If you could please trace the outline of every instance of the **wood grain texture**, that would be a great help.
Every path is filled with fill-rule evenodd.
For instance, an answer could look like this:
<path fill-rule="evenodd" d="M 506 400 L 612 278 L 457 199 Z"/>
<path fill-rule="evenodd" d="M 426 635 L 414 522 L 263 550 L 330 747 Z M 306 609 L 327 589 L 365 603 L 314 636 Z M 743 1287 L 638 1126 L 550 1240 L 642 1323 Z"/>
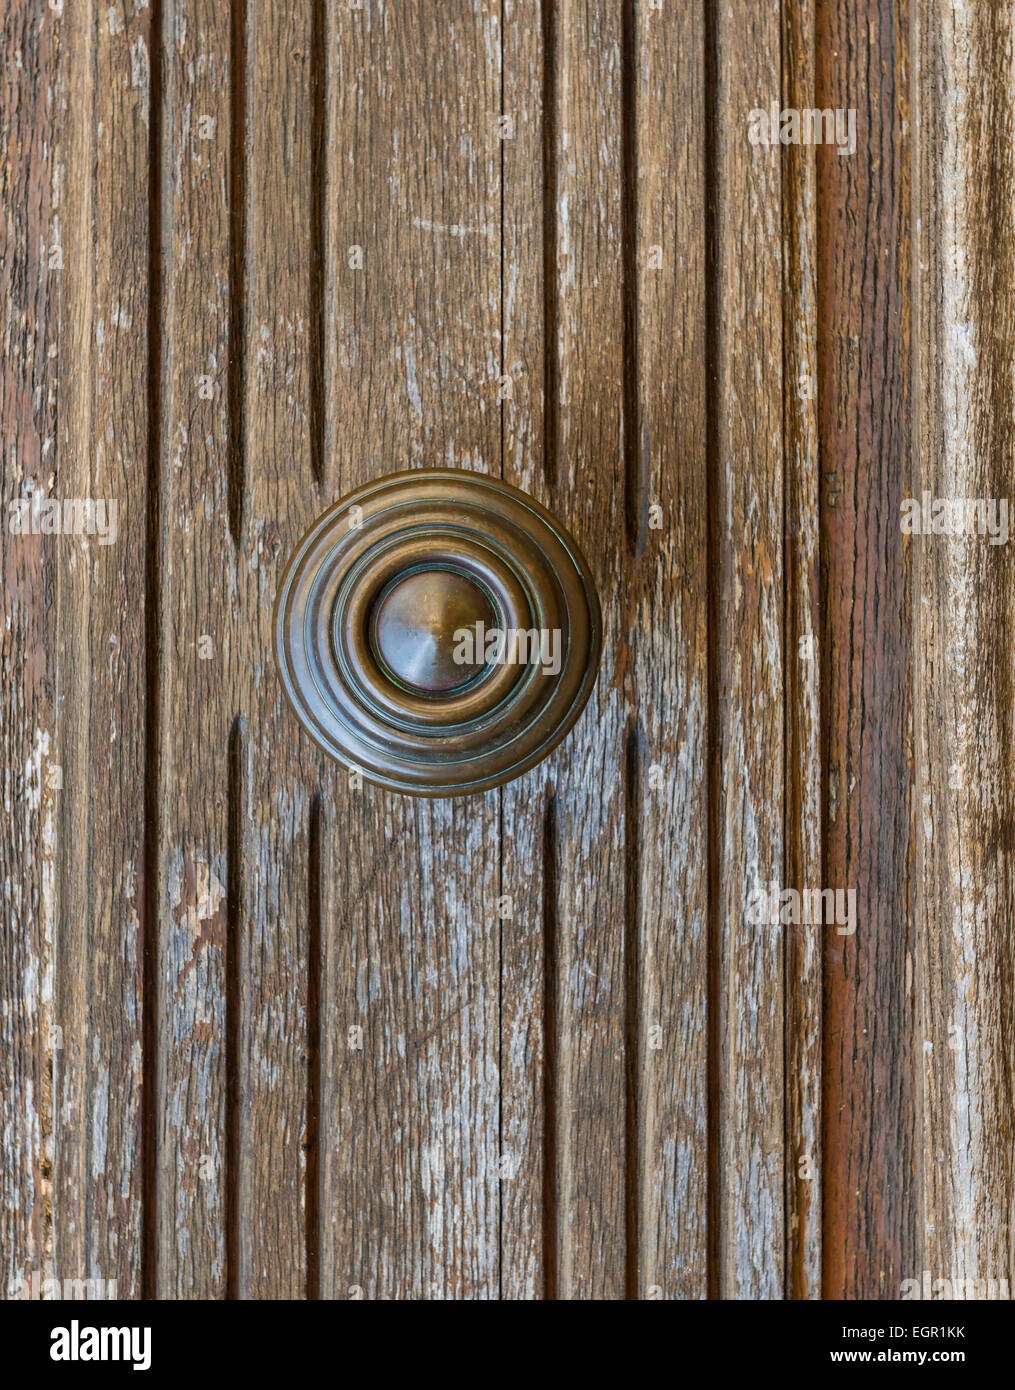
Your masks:
<path fill-rule="evenodd" d="M 328 811 L 322 903 L 322 1017 L 321 1292 L 324 1298 L 496 1298 L 499 1281 L 499 803 L 497 793 L 427 804 L 373 789 L 342 773 Z M 500 414 L 497 398 L 500 310 L 499 12 L 487 5 L 444 0 L 436 6 L 337 8 L 328 15 L 328 160 L 326 417 L 337 493 L 397 468 L 437 464 L 499 472 Z"/>
<path fill-rule="evenodd" d="M 159 1287 L 169 1291 L 261 1298 L 302 1296 L 307 1290 L 308 1099 L 312 1039 L 308 1038 L 310 809 L 323 775 L 318 754 L 296 728 L 273 676 L 272 604 L 281 566 L 324 503 L 314 475 L 311 430 L 316 422 L 311 364 L 321 294 L 301 238 L 314 238 L 312 144 L 318 36 L 310 4 L 300 8 L 233 7 L 230 26 L 210 11 L 170 12 L 164 150 L 173 193 L 166 236 L 172 252 L 163 296 L 168 318 L 163 435 L 172 447 L 164 462 L 163 622 L 177 640 L 168 646 L 161 673 L 164 890 L 168 899 L 160 937 L 168 987 L 160 1014 L 163 1184 L 160 1190 Z M 276 112 L 272 121 L 250 119 L 260 102 Z"/>
<path fill-rule="evenodd" d="M 781 1298 L 784 1281 L 784 1034 L 783 939 L 781 926 L 752 926 L 747 915 L 750 893 L 781 877 L 783 858 L 783 501 L 781 171 L 780 150 L 746 142 L 746 114 L 781 92 L 779 7 L 744 2 L 714 7 L 713 168 L 712 274 L 713 430 L 711 449 L 716 485 L 713 519 L 717 573 L 716 656 L 716 815 L 715 1070 L 717 1140 L 715 1293 L 723 1297 Z"/>
<path fill-rule="evenodd" d="M 93 76 L 93 131 L 64 177 L 69 207 L 60 307 L 81 315 L 78 339 L 58 358 L 63 422 L 57 437 L 66 454 L 60 491 L 117 504 L 115 542 L 83 547 L 78 608 L 60 614 L 64 633 L 79 628 L 87 647 L 77 656 L 76 643 L 64 644 L 81 663 L 62 695 L 68 748 L 78 736 L 77 767 L 65 765 L 63 873 L 76 879 L 63 895 L 60 911 L 63 940 L 82 943 L 82 958 L 68 1004 L 58 1010 L 81 1040 L 82 1071 L 76 1087 L 60 1101 L 63 1116 L 81 1114 L 86 1143 L 79 1184 L 54 1197 L 54 1241 L 60 1269 L 82 1267 L 88 1277 L 115 1280 L 121 1297 L 140 1294 L 142 1017 L 141 944 L 145 654 L 144 580 L 146 547 L 149 206 L 148 202 L 150 14 L 87 10 L 74 16 L 65 10 L 61 51 L 71 56 L 82 86 L 67 91 L 67 124 L 77 130 L 80 96 Z M 58 992 L 69 988 L 71 975 L 65 963 L 58 973 Z M 69 1136 L 78 1125 L 65 1119 L 62 1132 Z M 64 573 L 75 568 L 72 549 Z"/>
<path fill-rule="evenodd" d="M 821 464 L 822 584 L 825 598 L 823 662 L 827 760 L 824 886 L 856 890 L 856 934 L 826 933 L 822 1116 L 823 1182 L 823 1290 L 826 1297 L 893 1297 L 914 1266 L 916 1253 L 914 934 L 913 846 L 912 599 L 909 556 L 900 531 L 900 503 L 909 491 L 913 411 L 911 387 L 911 272 L 909 5 L 863 0 L 821 0 L 816 9 L 817 106 L 857 110 L 857 155 L 843 158 L 829 145 L 817 150 L 818 234 L 818 387 Z"/>
<path fill-rule="evenodd" d="M 319 1041 L 308 1032 L 307 1004 L 310 987 L 310 817 L 313 798 L 327 781 L 322 759 L 292 717 L 274 674 L 272 610 L 282 566 L 331 495 L 315 478 L 312 432 L 319 424 L 314 363 L 323 294 L 314 253 L 323 229 L 315 220 L 314 183 L 321 173 L 312 148 L 314 110 L 322 107 L 320 33 L 310 1 L 300 5 L 248 7 L 244 37 L 245 69 L 244 281 L 243 460 L 244 494 L 243 541 L 237 560 L 238 605 L 232 631 L 243 679 L 235 704 L 244 721 L 243 759 L 249 793 L 240 807 L 243 902 L 238 907 L 238 1188 L 236 1200 L 239 1221 L 237 1291 L 244 1298 L 296 1298 L 307 1294 L 307 1181 L 314 1176 L 316 1155 L 307 1153 L 316 1117 L 307 1116 L 309 1071 Z"/>
<path fill-rule="evenodd" d="M 814 147 L 790 144 L 782 152 L 785 578 L 785 882 L 798 890 L 823 884 L 821 690 L 820 497 L 817 399 L 816 174 Z M 822 1170 L 820 1124 L 822 981 L 822 940 L 820 927 L 791 928 L 785 938 L 786 1297 L 820 1298 Z M 815 109 L 814 6 L 811 0 L 782 6 L 782 107 L 799 110 Z"/>
<path fill-rule="evenodd" d="M 554 995 L 557 972 L 555 941 L 555 808 L 553 788 L 545 767 L 539 766 L 501 789 L 501 893 L 512 895 L 512 916 L 500 925 L 500 1147 L 507 1167 L 500 1185 L 501 1298 L 507 1299 L 555 1298 L 558 1239 L 556 1181 L 557 1132 Z M 501 275 L 501 471 L 504 478 L 549 505 L 546 477 L 545 229 L 554 212 L 543 191 L 552 165 L 545 160 L 546 141 L 553 135 L 544 106 L 554 80 L 553 56 L 545 51 L 546 9 L 528 0 L 504 0 L 502 42 L 502 112 L 512 120 L 511 138 L 502 141 Z"/>
<path fill-rule="evenodd" d="M 596 105 L 575 68 L 587 35 L 572 12 L 545 8 L 510 6 L 505 10 L 505 109 L 514 120 L 514 137 L 504 145 L 504 270 L 505 476 L 551 504 L 590 473 L 595 457 L 612 458 L 610 497 L 592 496 L 572 521 L 584 546 L 600 555 L 600 584 L 629 615 L 617 626 L 631 635 L 618 664 L 643 723 L 620 725 L 624 707 L 616 706 L 615 780 L 623 786 L 624 853 L 618 862 L 611 839 L 578 838 L 567 799 L 580 783 L 566 753 L 556 780 L 540 769 L 504 790 L 503 883 L 525 884 L 523 921 L 543 929 L 505 936 L 502 997 L 504 1149 L 526 1155 L 519 1176 L 503 1190 L 504 1296 L 540 1287 L 545 1297 L 594 1295 L 615 1277 L 632 1297 L 704 1295 L 706 1274 L 705 996 L 706 888 L 704 750 L 706 710 L 706 596 L 698 583 L 677 583 L 705 561 L 703 164 L 701 146 L 658 147 L 650 132 L 684 104 L 703 103 L 701 16 L 690 10 L 677 19 L 617 6 L 608 26 L 592 31 L 608 81 L 609 106 Z M 592 1107 L 573 1104 L 576 1083 L 563 1067 L 576 1067 L 606 1029 L 623 1036 L 625 1103 Z M 577 315 L 587 315 L 604 271 L 616 311 L 609 338 L 597 319 L 595 369 L 569 423 L 562 420 L 556 397 L 568 393 L 562 374 L 579 381 Z M 573 242 L 569 208 L 589 202 L 583 189 L 594 176 L 606 180 L 613 238 L 589 264 L 587 282 L 574 269 L 588 258 Z M 568 462 L 568 431 L 606 429 L 598 413 L 613 354 L 611 397 L 623 443 L 617 456 L 598 444 Z M 601 879 L 608 863 L 612 912 L 624 898 L 624 937 L 572 883 Z M 567 957 L 590 930 L 618 972 L 607 991 L 590 965 Z M 619 160 L 608 172 L 561 166 L 562 151 L 572 146 L 584 160 L 598 147 Z M 608 1233 L 601 1214 L 588 1230 L 572 1215 L 579 1188 L 585 1219 L 606 1184 L 615 1224 Z M 605 1125 L 612 1162 L 592 1179 L 583 1165 Z M 541 904 L 531 884 L 542 857 L 545 886 Z M 620 815 L 612 783 L 606 795 L 605 809 Z M 543 196 L 543 227 L 533 214 Z M 631 572 L 630 593 L 617 579 Z"/>
<path fill-rule="evenodd" d="M 84 1270 L 87 1223 L 78 1216 L 87 1199 L 89 1112 L 89 1071 L 88 1004 L 89 932 L 79 926 L 89 922 L 89 830 L 91 741 L 90 714 L 93 674 L 90 646 L 90 543 L 58 534 L 50 542 L 69 551 L 58 558 L 54 634 L 60 643 L 55 741 L 61 774 L 54 859 L 57 910 L 53 943 L 53 1017 L 61 1047 L 54 1049 L 52 1080 L 52 1252 L 54 1276 L 61 1279 Z M 95 126 L 67 118 L 75 105 L 90 106 L 96 94 L 90 60 L 91 27 L 87 10 L 67 16 L 60 39 L 68 54 L 57 79 L 63 106 L 54 144 L 58 202 L 51 231 L 50 266 L 62 266 L 57 301 L 57 372 L 56 469 L 44 485 L 60 498 L 92 495 L 88 483 L 96 404 L 93 371 L 81 371 L 80 362 L 90 360 L 95 302 L 91 229 L 96 189 L 89 172 L 95 157 Z M 64 1126 L 63 1116 L 74 1116 L 74 1123 Z"/>
<path fill-rule="evenodd" d="M 0 222 L 0 325 L 4 362 L 0 388 L 3 417 L 2 470 L 3 525 L 0 529 L 3 587 L 2 681 L 2 786 L 6 831 L 0 838 L 2 999 L 0 1010 L 0 1134 L 2 1138 L 0 1245 L 4 1297 L 16 1296 L 33 1275 L 52 1276 L 51 1214 L 53 1146 L 52 1097 L 54 1055 L 53 976 L 57 906 L 55 845 L 58 808 L 51 767 L 58 765 L 55 713 L 59 646 L 55 629 L 55 555 L 41 535 L 13 535 L 8 524 L 10 502 L 30 495 L 36 487 L 49 491 L 56 423 L 57 277 L 48 267 L 54 220 L 53 193 L 60 194 L 53 163 L 56 45 L 53 17 L 44 10 L 8 6 L 3 12 L 2 49 L 14 59 L 5 64 L 0 92 L 0 167 L 4 212 Z"/>
<path fill-rule="evenodd" d="M 920 1245 L 922 1257 L 905 1277 L 990 1282 L 1015 1287 L 1012 1240 L 1013 1185 L 1011 1139 L 1015 1039 L 1012 1030 L 1012 831 L 1015 815 L 1011 782 L 1013 593 L 1012 544 L 992 544 L 988 536 L 913 535 L 908 541 L 919 601 L 914 645 L 919 768 L 920 1016 L 917 1050 L 922 1059 L 923 1110 L 920 1143 L 924 1184 Z M 914 442 L 913 497 L 1011 500 L 1011 463 L 1015 410 L 1011 370 L 1015 309 L 1015 258 L 1013 254 L 1013 18 L 1010 6 L 924 4 L 919 11 L 916 73 L 919 152 L 919 431 Z"/>
<path fill-rule="evenodd" d="M 0 837 L 0 1276 L 16 1298 L 33 1276 L 115 1280 L 120 1295 L 189 1298 L 576 1299 L 898 1297 L 904 1279 L 1015 1281 L 1012 1235 L 1012 671 L 1015 577 L 1009 541 L 902 533 L 905 497 L 1010 499 L 1015 316 L 1013 7 L 965 0 L 605 0 L 366 0 L 362 3 L 166 0 L 136 7 L 9 2 L 0 14 L 0 380 L 2 601 L 0 763 L 7 831 Z M 345 490 L 398 468 L 448 464 L 502 475 L 554 510 L 588 553 L 603 600 L 606 656 L 592 703 L 554 757 L 496 793 L 429 804 L 371 788 L 315 751 L 285 705 L 272 663 L 272 605 L 282 566 L 312 520 Z M 857 934 L 748 921 L 749 894 L 769 885 L 857 890 Z M 779 100 L 785 107 L 857 109 L 857 151 L 749 143 L 749 112 Z M 117 500 L 117 540 L 12 532 L 9 502 L 30 495 Z"/>
<path fill-rule="evenodd" d="M 705 123 L 704 8 L 689 6 L 635 7 L 630 32 L 632 142 L 628 150 L 630 264 L 626 289 L 636 340 L 627 346 L 626 473 L 629 494 L 627 552 L 632 704 L 628 760 L 628 923 L 638 970 L 628 977 L 634 988 L 636 1106 L 629 1187 L 636 1204 L 637 1265 L 629 1297 L 703 1298 L 707 1295 L 708 867 L 708 586 L 702 583 L 708 564 L 705 182 L 704 145 L 689 134 Z M 687 138 L 659 140 L 659 131 L 683 131 Z"/>
<path fill-rule="evenodd" d="M 229 9 L 202 0 L 170 0 L 162 11 L 161 273 L 160 456 L 153 485 L 159 489 L 159 583 L 158 904 L 158 1040 L 157 1297 L 222 1297 L 234 1275 L 227 1246 L 227 978 L 228 930 L 235 917 L 229 877 L 230 827 L 238 813 L 228 751 L 236 713 L 232 694 L 248 674 L 240 669 L 241 650 L 230 639 L 238 604 L 237 568 L 230 528 L 229 360 L 242 326 L 232 323 L 230 212 L 231 29 Z"/>
<path fill-rule="evenodd" d="M 626 1182 L 627 989 L 625 951 L 625 756 L 629 660 L 622 616 L 624 547 L 623 406 L 620 364 L 623 359 L 621 5 L 595 8 L 566 3 L 555 7 L 552 207 L 556 312 L 547 330 L 546 352 L 557 354 L 548 457 L 551 506 L 586 551 L 603 605 L 604 657 L 597 685 L 565 748 L 546 763 L 555 798 L 555 897 L 556 948 L 554 989 L 555 1047 L 557 1298 L 623 1299 L 628 1283 L 629 1217 Z"/>
<path fill-rule="evenodd" d="M 9 1279 L 101 1280 L 124 1296 L 138 1295 L 140 1280 L 140 1160 L 141 1001 L 139 923 L 142 817 L 144 603 L 124 604 L 124 591 L 143 592 L 145 491 L 144 459 L 147 292 L 147 15 L 100 25 L 89 6 L 70 13 L 11 11 L 5 93 L 15 101 L 4 126 L 20 147 L 22 192 L 7 184 L 6 205 L 22 209 L 4 260 L 15 276 L 3 292 L 9 318 L 4 349 L 31 374 L 5 407 L 4 490 L 6 654 L 13 655 L 34 621 L 39 624 L 5 683 L 22 733 L 4 740 L 10 754 L 29 740 L 5 794 L 11 813 L 27 837 L 3 877 L 22 964 L 10 963 L 18 994 L 4 1014 L 24 1027 L 28 1049 L 3 1092 L 16 1106 L 5 1129 L 31 1164 L 20 1189 L 28 1226 L 3 1240 Z M 44 535 L 9 535 L 7 502 L 33 493 L 62 507 L 102 502 L 106 537 L 73 530 Z M 39 81 L 40 105 L 30 106 L 34 81 Z M 17 349 L 11 330 L 28 336 Z"/>

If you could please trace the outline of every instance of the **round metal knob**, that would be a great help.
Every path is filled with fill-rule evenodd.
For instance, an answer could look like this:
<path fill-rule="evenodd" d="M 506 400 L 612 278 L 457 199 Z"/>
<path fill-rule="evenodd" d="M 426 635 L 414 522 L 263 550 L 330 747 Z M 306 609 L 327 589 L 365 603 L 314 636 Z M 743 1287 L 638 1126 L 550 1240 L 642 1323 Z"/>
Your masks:
<path fill-rule="evenodd" d="M 454 633 L 482 622 L 485 630 L 496 624 L 495 610 L 480 586 L 470 577 L 452 569 L 426 567 L 398 577 L 376 601 L 372 626 L 372 641 L 378 659 L 394 679 L 417 690 L 435 693 L 449 692 L 466 685 L 486 668 L 478 653 L 470 652 L 467 660 L 457 661 Z"/>
<path fill-rule="evenodd" d="M 600 660 L 602 637 L 600 606 L 587 563 L 572 538 L 536 500 L 493 477 L 460 470 L 433 469 L 387 475 L 345 496 L 316 521 L 289 561 L 277 595 L 274 621 L 276 656 L 282 685 L 300 722 L 325 752 L 383 786 L 416 795 L 445 796 L 489 789 L 516 777 L 548 754 L 567 735 L 591 693 Z"/>

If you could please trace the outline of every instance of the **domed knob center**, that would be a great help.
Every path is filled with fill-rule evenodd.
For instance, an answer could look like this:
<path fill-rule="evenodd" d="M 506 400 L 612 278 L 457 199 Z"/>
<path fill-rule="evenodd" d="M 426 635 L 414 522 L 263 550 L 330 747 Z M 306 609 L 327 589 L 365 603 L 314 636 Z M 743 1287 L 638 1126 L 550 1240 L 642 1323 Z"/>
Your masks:
<path fill-rule="evenodd" d="M 476 624 L 489 628 L 496 623 L 496 615 L 483 589 L 463 573 L 446 569 L 423 569 L 396 580 L 380 595 L 371 622 L 372 644 L 381 663 L 404 685 L 426 694 L 442 694 L 456 690 L 476 677 L 486 667 Z"/>

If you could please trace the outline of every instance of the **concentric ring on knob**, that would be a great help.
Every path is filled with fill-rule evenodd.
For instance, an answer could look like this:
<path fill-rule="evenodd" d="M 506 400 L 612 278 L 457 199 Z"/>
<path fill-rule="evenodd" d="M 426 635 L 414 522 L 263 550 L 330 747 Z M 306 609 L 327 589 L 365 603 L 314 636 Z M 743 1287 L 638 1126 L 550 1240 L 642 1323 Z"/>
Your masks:
<path fill-rule="evenodd" d="M 282 578 L 274 612 L 276 656 L 283 687 L 301 724 L 328 754 L 385 787 L 418 795 L 445 796 L 489 789 L 519 775 L 549 753 L 577 720 L 595 682 L 602 642 L 600 606 L 587 564 L 577 546 L 550 514 L 529 496 L 495 478 L 462 470 L 434 469 L 389 474 L 344 497 L 320 517 L 297 547 Z"/>

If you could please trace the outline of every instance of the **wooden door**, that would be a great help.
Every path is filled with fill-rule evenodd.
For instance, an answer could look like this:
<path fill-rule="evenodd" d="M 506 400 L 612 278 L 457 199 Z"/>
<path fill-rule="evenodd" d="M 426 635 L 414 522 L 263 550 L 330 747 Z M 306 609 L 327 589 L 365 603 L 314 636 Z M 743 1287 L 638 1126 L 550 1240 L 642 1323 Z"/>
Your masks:
<path fill-rule="evenodd" d="M 7 1 L 2 18 L 0 325 L 3 359 L 3 754 L 0 1254 L 10 1297 L 44 1279 L 100 1281 L 131 1298 L 627 1299 L 899 1297 L 907 1279 L 1015 1280 L 1012 1243 L 1013 579 L 1009 547 L 993 535 L 908 534 L 906 499 L 1005 499 L 1012 483 L 1015 117 L 1012 6 L 933 0 L 291 0 Z M 284 703 L 273 660 L 272 604 L 283 565 L 311 521 L 346 490 L 389 471 L 430 464 L 497 474 L 539 498 L 575 533 L 597 575 L 606 632 L 599 685 L 578 725 L 553 757 L 501 790 L 444 802 L 410 799 L 364 785 L 315 750 Z M 852 920 L 749 922 L 749 903 L 773 890 L 854 893 Z M 783 110 L 819 117 L 797 143 L 779 142 Z"/>

